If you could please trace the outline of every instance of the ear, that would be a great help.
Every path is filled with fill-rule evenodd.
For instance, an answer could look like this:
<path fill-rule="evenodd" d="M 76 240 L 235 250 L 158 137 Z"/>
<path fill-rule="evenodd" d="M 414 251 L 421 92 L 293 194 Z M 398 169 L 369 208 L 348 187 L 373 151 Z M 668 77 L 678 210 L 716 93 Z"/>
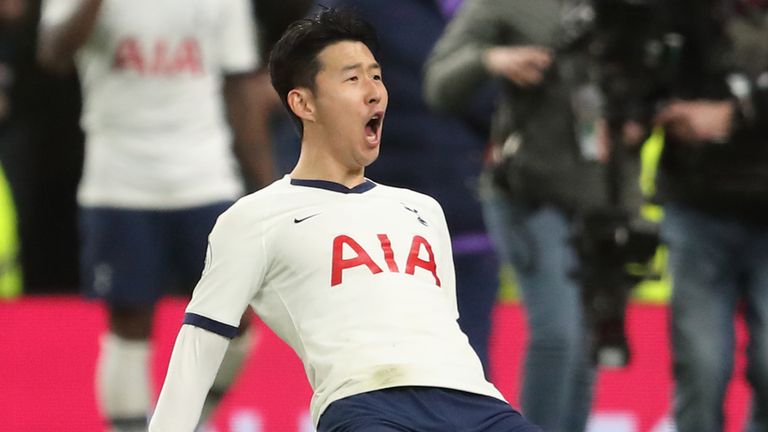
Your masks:
<path fill-rule="evenodd" d="M 288 105 L 295 115 L 301 119 L 308 121 L 315 121 L 315 117 L 316 111 L 312 92 L 306 88 L 297 88 L 289 91 L 287 98 Z"/>

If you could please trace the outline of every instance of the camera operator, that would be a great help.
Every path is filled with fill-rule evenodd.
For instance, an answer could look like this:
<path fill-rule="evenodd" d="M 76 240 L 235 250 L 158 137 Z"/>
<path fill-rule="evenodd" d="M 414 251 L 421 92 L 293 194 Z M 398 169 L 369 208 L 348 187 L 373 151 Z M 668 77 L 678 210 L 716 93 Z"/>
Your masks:
<path fill-rule="evenodd" d="M 683 38 L 678 78 L 673 89 L 674 98 L 655 117 L 656 123 L 665 129 L 665 143 L 657 179 L 657 194 L 665 209 L 661 235 L 669 248 L 669 265 L 672 275 L 671 326 L 675 384 L 674 413 L 678 430 L 682 432 L 714 432 L 724 430 L 724 397 L 733 366 L 735 338 L 734 317 L 742 311 L 749 333 L 747 378 L 753 389 L 752 417 L 746 431 L 767 431 L 768 427 L 768 14 L 766 1 L 687 1 L 677 0 L 681 6 L 675 29 Z"/>
<path fill-rule="evenodd" d="M 573 272 L 578 269 L 579 257 L 571 238 L 574 218 L 606 202 L 605 166 L 597 160 L 606 155 L 607 139 L 600 115 L 600 102 L 596 82 L 586 73 L 584 49 L 562 50 L 572 28 L 566 24 L 582 12 L 585 2 L 569 0 L 474 0 L 464 4 L 437 43 L 426 64 L 424 89 L 426 102 L 436 110 L 462 113 L 471 97 L 486 81 L 497 80 L 500 92 L 492 128 L 492 150 L 480 186 L 484 217 L 500 258 L 514 267 L 526 310 L 529 338 L 520 400 L 523 415 L 547 431 L 579 432 L 585 430 L 591 406 L 595 370 L 590 359 L 590 347 L 581 300 L 581 287 Z"/>

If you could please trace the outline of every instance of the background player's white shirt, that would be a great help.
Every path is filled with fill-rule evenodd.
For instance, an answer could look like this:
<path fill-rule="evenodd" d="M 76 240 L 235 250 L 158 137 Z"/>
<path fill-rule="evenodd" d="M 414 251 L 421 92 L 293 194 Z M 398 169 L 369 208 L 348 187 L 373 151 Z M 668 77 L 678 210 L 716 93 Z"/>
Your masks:
<path fill-rule="evenodd" d="M 238 73 L 252 71 L 258 66 L 255 35 L 249 0 L 104 0 L 92 35 L 75 56 L 84 98 L 81 123 L 87 135 L 85 165 L 78 196 L 81 205 L 147 208 L 171 208 L 196 205 L 238 197 L 243 189 L 231 149 L 231 140 L 220 90 L 223 73 Z M 55 25 L 70 15 L 80 0 L 45 0 L 41 20 L 43 26 Z"/>
<path fill-rule="evenodd" d="M 314 394 L 310 408 L 315 425 L 326 406 L 335 400 L 358 393 L 402 385 L 433 386 L 457 389 L 501 398 L 499 391 L 485 380 L 480 361 L 459 328 L 450 240 L 442 208 L 433 198 L 415 192 L 367 182 L 351 191 L 330 182 L 290 180 L 287 176 L 268 187 L 242 199 L 220 217 L 211 234 L 205 269 L 188 307 L 185 322 L 230 337 L 237 328 L 242 313 L 250 304 L 265 323 L 295 350 L 303 362 Z"/>

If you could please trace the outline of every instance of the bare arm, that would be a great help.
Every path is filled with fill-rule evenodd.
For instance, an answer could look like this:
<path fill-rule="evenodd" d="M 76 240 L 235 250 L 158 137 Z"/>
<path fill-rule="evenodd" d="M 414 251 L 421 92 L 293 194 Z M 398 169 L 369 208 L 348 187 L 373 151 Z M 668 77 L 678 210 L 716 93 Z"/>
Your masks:
<path fill-rule="evenodd" d="M 75 53 L 85 44 L 92 32 L 102 4 L 102 0 L 82 0 L 67 19 L 58 24 L 50 26 L 41 26 L 37 52 L 37 58 L 41 65 L 54 72 L 63 73 L 70 71 Z"/>
<path fill-rule="evenodd" d="M 278 102 L 277 96 L 270 85 L 267 72 L 263 70 L 253 74 L 241 74 L 225 77 L 224 93 L 228 111 L 230 124 L 234 135 L 235 151 L 247 180 L 250 189 L 258 189 L 271 183 L 274 179 L 273 161 L 271 143 L 269 135 L 269 114 Z"/>

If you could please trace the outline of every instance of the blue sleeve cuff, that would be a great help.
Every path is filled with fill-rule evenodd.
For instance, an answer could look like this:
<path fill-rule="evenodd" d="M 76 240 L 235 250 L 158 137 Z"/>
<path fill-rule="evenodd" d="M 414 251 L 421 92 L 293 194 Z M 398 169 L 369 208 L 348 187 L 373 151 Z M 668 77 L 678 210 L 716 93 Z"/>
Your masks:
<path fill-rule="evenodd" d="M 230 339 L 234 338 L 238 333 L 239 329 L 237 327 L 222 323 L 203 316 L 192 313 L 185 313 L 183 324 L 189 324 L 201 328 Z"/>

